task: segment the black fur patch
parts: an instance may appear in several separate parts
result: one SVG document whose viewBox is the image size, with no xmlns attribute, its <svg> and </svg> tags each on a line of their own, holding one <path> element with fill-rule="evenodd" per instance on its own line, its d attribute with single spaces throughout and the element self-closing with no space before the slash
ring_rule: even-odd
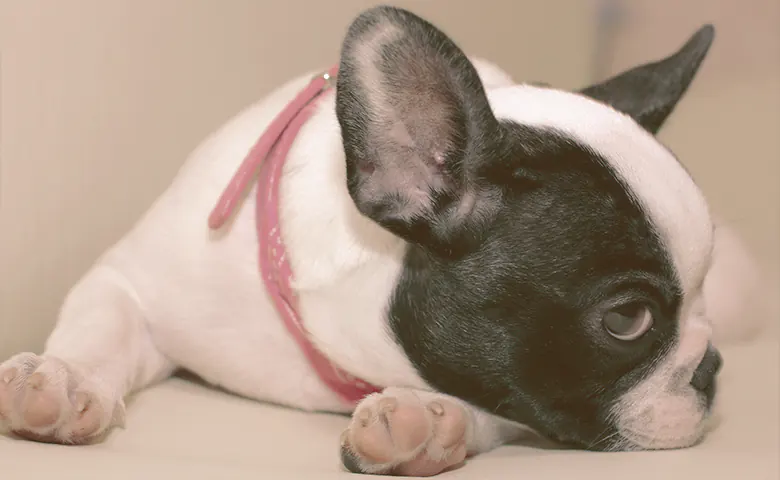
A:
<svg viewBox="0 0 780 480">
<path fill-rule="evenodd" d="M 677 310 L 682 296 L 674 271 L 652 227 L 624 187 L 597 155 L 554 132 L 536 131 L 514 125 L 503 125 L 511 133 L 504 163 L 534 166 L 535 183 L 529 186 L 522 174 L 515 185 L 506 185 L 503 203 L 479 247 L 459 259 L 444 258 L 412 245 L 389 310 L 392 329 L 404 350 L 423 378 L 438 390 L 461 398 L 476 406 L 527 425 L 556 440 L 585 447 L 608 448 L 611 444 L 596 442 L 614 432 L 606 417 L 611 404 L 646 375 L 649 365 L 676 336 Z M 624 343 L 613 339 L 602 329 L 601 314 L 613 305 L 629 301 L 644 301 L 654 309 L 655 325 L 651 332 L 635 342 Z M 536 145 L 531 153 L 525 145 Z"/>
</svg>

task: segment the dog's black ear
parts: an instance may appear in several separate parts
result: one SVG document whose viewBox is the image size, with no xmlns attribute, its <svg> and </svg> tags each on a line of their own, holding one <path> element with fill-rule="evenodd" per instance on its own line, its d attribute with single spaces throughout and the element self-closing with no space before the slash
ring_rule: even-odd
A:
<svg viewBox="0 0 780 480">
<path fill-rule="evenodd" d="M 478 73 L 462 51 L 442 32 L 426 21 L 405 10 L 383 6 L 364 11 L 350 26 L 343 44 L 337 83 L 336 109 L 346 156 L 348 190 L 360 212 L 404 239 L 425 246 L 437 245 L 448 249 L 471 233 L 476 233 L 495 207 L 495 191 L 478 179 L 482 163 L 492 157 L 487 153 L 496 144 L 500 127 L 490 108 Z"/>
<path fill-rule="evenodd" d="M 714 28 L 710 25 L 706 25 L 696 32 L 679 51 L 662 60 L 637 67 L 622 73 L 604 82 L 584 89 L 580 93 L 605 103 L 630 116 L 649 132 L 656 134 L 686 91 L 695 76 L 711 45 L 714 37 Z"/>
</svg>

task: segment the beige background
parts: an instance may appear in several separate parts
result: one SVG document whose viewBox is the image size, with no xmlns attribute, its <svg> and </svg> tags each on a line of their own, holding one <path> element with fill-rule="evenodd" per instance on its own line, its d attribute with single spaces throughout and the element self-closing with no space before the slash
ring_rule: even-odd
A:
<svg viewBox="0 0 780 480">
<path fill-rule="evenodd" d="M 1 0 L 0 39 L 2 50 L 0 77 L 0 359 L 20 350 L 39 350 L 56 317 L 57 306 L 68 289 L 103 250 L 120 237 L 169 182 L 190 151 L 206 135 L 239 110 L 291 76 L 335 61 L 344 29 L 355 13 L 375 2 L 352 0 L 317 2 L 306 0 L 265 1 L 253 0 Z M 740 229 L 772 279 L 778 278 L 780 224 L 780 3 L 775 0 L 635 0 L 630 2 L 611 67 L 613 71 L 667 54 L 704 22 L 714 21 L 719 32 L 716 44 L 693 88 L 662 136 L 694 173 L 718 211 Z M 593 0 L 539 0 L 509 1 L 422 0 L 394 2 L 424 15 L 453 36 L 468 52 L 491 58 L 520 79 L 546 81 L 565 88 L 583 85 L 589 80 L 596 4 Z"/>
</svg>

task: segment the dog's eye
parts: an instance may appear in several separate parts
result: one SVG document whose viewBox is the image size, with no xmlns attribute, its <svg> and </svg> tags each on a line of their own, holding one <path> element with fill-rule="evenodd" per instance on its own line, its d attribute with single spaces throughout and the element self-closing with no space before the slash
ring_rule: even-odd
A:
<svg viewBox="0 0 780 480">
<path fill-rule="evenodd" d="M 653 317 L 649 308 L 645 305 L 641 303 L 629 303 L 608 311 L 604 316 L 602 321 L 604 326 L 608 333 L 618 340 L 627 341 L 635 340 L 639 338 L 649 331 L 653 324 Z"/>
</svg>

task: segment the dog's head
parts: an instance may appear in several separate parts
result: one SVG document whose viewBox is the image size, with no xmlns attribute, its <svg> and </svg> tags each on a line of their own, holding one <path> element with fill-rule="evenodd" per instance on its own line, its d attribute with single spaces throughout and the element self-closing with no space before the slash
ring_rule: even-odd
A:
<svg viewBox="0 0 780 480">
<path fill-rule="evenodd" d="M 487 89 L 472 63 L 446 35 L 410 12 L 382 6 L 363 13 L 350 27 L 342 50 L 336 102 L 346 156 L 348 190 L 360 212 L 409 243 L 404 271 L 388 308 L 394 334 L 422 375 L 433 387 L 564 442 L 599 450 L 673 448 L 691 445 L 701 438 L 713 401 L 720 356 L 711 345 L 701 287 L 711 259 L 714 228 L 703 195 L 678 160 L 654 136 L 685 91 L 712 42 L 713 28 L 704 27 L 677 53 L 661 61 L 635 68 L 603 83 L 575 93 L 523 85 Z"/>
</svg>

